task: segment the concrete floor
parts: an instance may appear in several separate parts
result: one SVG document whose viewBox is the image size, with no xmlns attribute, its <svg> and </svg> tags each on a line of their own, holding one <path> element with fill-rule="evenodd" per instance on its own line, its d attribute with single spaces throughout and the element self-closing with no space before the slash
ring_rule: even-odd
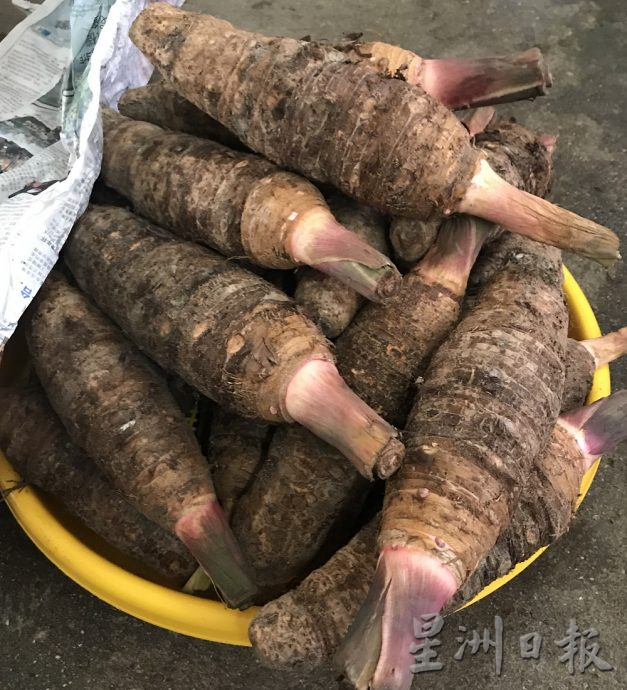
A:
<svg viewBox="0 0 627 690">
<path fill-rule="evenodd" d="M 243 26 L 270 33 L 332 37 L 344 32 L 362 30 L 370 37 L 396 42 L 426 55 L 458 56 L 513 52 L 537 44 L 549 58 L 555 82 L 550 98 L 508 108 L 534 129 L 559 134 L 554 200 L 619 231 L 625 240 L 623 191 L 627 168 L 627 41 L 627 6 L 620 0 L 570 2 L 559 0 L 406 0 L 384 3 L 379 0 L 316 0 L 304 4 L 291 0 L 190 0 L 188 6 L 218 14 Z M 440 636 L 443 671 L 421 676 L 415 686 L 434 688 L 627 688 L 627 584 L 625 579 L 627 451 L 623 449 L 605 458 L 597 479 L 569 534 L 512 584 L 470 609 L 448 618 Z M 250 650 L 230 648 L 181 637 L 136 621 L 96 600 L 56 570 L 27 540 L 4 507 L 0 511 L 0 687 L 4 690 L 59 690 L 66 687 L 84 690 L 228 690 L 237 688 L 330 690 L 338 686 L 331 669 L 308 676 L 280 674 L 261 669 Z M 627 270 L 624 264 L 608 273 L 582 260 L 568 262 L 588 294 L 604 330 L 616 329 L 627 321 Z M 572 617 L 582 630 L 594 626 L 599 630 L 600 653 L 616 670 L 601 674 L 592 667 L 572 677 L 558 660 L 561 651 L 553 642 L 562 638 Z M 457 627 L 492 629 L 497 613 L 504 621 L 504 661 L 501 679 L 495 677 L 493 651 L 455 661 Z M 545 638 L 539 661 L 520 659 L 518 636 L 537 630 Z M 627 387 L 627 367 L 624 362 L 613 369 L 614 386 Z M 6 31 L 12 16 L 7 0 L 0 0 L 0 31 Z"/>
</svg>

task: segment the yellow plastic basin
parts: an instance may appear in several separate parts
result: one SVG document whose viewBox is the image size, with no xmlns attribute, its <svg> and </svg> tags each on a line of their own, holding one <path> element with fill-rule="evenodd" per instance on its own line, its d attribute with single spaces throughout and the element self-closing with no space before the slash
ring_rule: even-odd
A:
<svg viewBox="0 0 627 690">
<path fill-rule="evenodd" d="M 212 641 L 237 645 L 250 645 L 247 632 L 248 624 L 257 609 L 240 612 L 227 609 L 222 604 L 192 596 L 154 583 L 137 576 L 105 557 L 84 531 L 74 525 L 44 496 L 32 487 L 10 493 L 7 499 L 8 506 L 25 532 L 40 550 L 62 571 L 89 592 L 126 613 L 153 624 L 179 633 Z M 566 269 L 564 287 L 570 311 L 571 336 L 581 340 L 600 336 L 599 327 L 588 301 L 570 273 Z M 489 585 L 471 601 L 469 605 L 495 591 L 515 577 L 543 553 L 543 547 L 526 561 Z M 589 398 L 589 403 L 610 394 L 609 368 L 605 365 L 596 372 Z M 19 477 L 13 470 L 4 456 L 0 451 L 0 488 L 9 489 Z M 587 493 L 598 468 L 597 461 L 582 479 L 580 502 Z M 5 382 L 18 374 L 19 364 L 7 357 L 3 363 Z"/>
</svg>

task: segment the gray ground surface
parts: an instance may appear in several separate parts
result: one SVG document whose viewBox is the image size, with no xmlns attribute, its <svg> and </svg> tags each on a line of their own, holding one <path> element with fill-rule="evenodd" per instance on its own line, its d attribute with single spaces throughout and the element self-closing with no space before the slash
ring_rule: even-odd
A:
<svg viewBox="0 0 627 690">
<path fill-rule="evenodd" d="M 367 36 L 399 43 L 427 55 L 459 56 L 511 52 L 536 44 L 546 52 L 556 82 L 549 98 L 510 109 L 532 127 L 559 135 L 554 200 L 625 234 L 623 193 L 627 174 L 625 114 L 627 110 L 627 8 L 622 0 L 568 2 L 558 0 L 397 0 L 389 4 L 378 0 L 316 0 L 312 2 L 191 0 L 190 6 L 219 14 L 246 27 L 272 33 L 332 37 L 346 31 L 363 30 Z M 443 688 L 627 688 L 627 586 L 625 577 L 627 453 L 624 449 L 605 458 L 600 473 L 570 533 L 516 581 L 472 608 L 449 618 L 440 637 L 444 670 L 420 677 L 416 687 Z M 293 689 L 330 690 L 338 686 L 330 669 L 309 676 L 280 674 L 261 669 L 251 652 L 184 638 L 138 622 L 98 601 L 67 579 L 40 555 L 20 531 L 5 508 L 0 508 L 0 689 L 5 690 L 57 690 L 67 687 L 98 690 Z M 582 261 L 568 262 L 589 295 L 605 331 L 627 322 L 627 270 L 624 265 L 609 273 Z M 560 651 L 553 642 L 563 637 L 570 619 L 574 617 L 582 630 L 594 626 L 600 631 L 601 656 L 614 664 L 615 671 L 602 674 L 591 670 L 571 677 L 558 659 Z M 457 627 L 493 629 L 495 614 L 502 616 L 505 631 L 503 672 L 499 681 L 494 674 L 494 651 L 455 661 Z M 543 634 L 544 642 L 539 661 L 520 659 L 518 636 L 533 631 Z M 6 0 L 0 0 L 0 32 L 7 30 L 16 15 Z M 627 365 L 614 367 L 614 386 L 627 386 Z"/>
</svg>

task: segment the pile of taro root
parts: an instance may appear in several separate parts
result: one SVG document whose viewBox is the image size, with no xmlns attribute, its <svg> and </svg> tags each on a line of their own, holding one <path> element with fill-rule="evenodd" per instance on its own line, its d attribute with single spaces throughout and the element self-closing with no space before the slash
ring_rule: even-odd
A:
<svg viewBox="0 0 627 690">
<path fill-rule="evenodd" d="M 543 95 L 552 82 L 539 51 L 476 60 L 429 60 L 392 46 L 345 37 L 339 44 L 267 37 L 237 29 L 225 21 L 155 3 L 143 11 L 132 26 L 130 37 L 158 70 L 161 81 L 123 93 L 117 110 L 103 108 L 104 154 L 101 180 L 65 246 L 63 256 L 23 320 L 32 368 L 28 381 L 0 391 L 0 445 L 22 478 L 51 494 L 148 578 L 241 608 L 260 605 L 248 631 L 260 659 L 269 665 L 309 669 L 332 660 L 356 689 L 408 689 L 416 618 L 454 609 L 570 527 L 583 475 L 598 456 L 620 442 L 627 426 L 627 391 L 584 407 L 594 371 L 627 349 L 627 329 L 585 342 L 568 339 L 569 319 L 562 288 L 561 250 L 570 250 L 608 266 L 619 258 L 617 237 L 609 230 L 544 200 L 551 183 L 555 138 L 497 116 L 492 104 Z"/>
</svg>

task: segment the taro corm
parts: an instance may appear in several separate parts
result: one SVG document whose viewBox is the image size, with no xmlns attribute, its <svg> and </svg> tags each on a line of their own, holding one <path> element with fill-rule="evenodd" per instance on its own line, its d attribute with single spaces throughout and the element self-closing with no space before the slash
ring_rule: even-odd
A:
<svg viewBox="0 0 627 690">
<path fill-rule="evenodd" d="M 536 457 L 548 441 L 560 413 L 568 319 L 562 291 L 562 268 L 560 251 L 520 236 L 507 234 L 499 242 L 515 246 L 514 259 L 499 270 L 483 288 L 476 303 L 432 358 L 406 426 L 407 455 L 399 472 L 387 482 L 379 544 L 380 554 L 373 586 L 339 654 L 344 670 L 357 688 L 400 690 L 409 688 L 412 675 L 404 653 L 411 643 L 413 618 L 440 611 L 493 546 L 514 515 L 520 493 Z"/>
<path fill-rule="evenodd" d="M 23 479 L 61 500 L 66 509 L 107 542 L 168 583 L 179 585 L 186 581 L 195 569 L 196 563 L 182 542 L 175 536 L 147 518 L 131 506 L 82 449 L 73 443 L 48 402 L 40 385 L 30 384 L 25 386 L 0 387 L 0 445 L 13 467 Z"/>
<path fill-rule="evenodd" d="M 335 343 L 339 370 L 352 389 L 389 422 L 403 427 L 415 391 L 415 380 L 423 375 L 431 356 L 457 323 L 469 272 L 484 240 L 495 231 L 487 222 L 468 216 L 446 220 L 430 253 L 403 278 L 400 292 L 384 305 L 366 304 Z M 283 591 L 301 577 L 333 545 L 328 541 L 352 526 L 350 522 L 364 500 L 367 487 L 350 467 L 339 468 L 337 451 L 300 429 L 294 428 L 278 432 L 270 445 L 269 458 L 234 512 L 233 528 L 255 572 L 257 583 L 272 592 Z M 491 161 L 501 169 L 511 182 L 539 193 L 545 193 L 550 177 L 550 153 L 537 136 L 517 124 L 505 123 L 486 132 L 484 145 Z M 286 507 L 285 511 L 276 510 L 277 505 Z"/>
<path fill-rule="evenodd" d="M 375 474 L 385 478 L 397 469 L 405 451 L 396 430 L 367 407 L 345 384 L 334 365 L 330 343 L 285 294 L 255 274 L 198 245 L 180 239 L 122 208 L 91 206 L 78 221 L 66 245 L 65 259 L 81 288 L 146 352 L 165 370 L 177 373 L 183 380 L 233 413 L 271 422 L 299 422 L 341 451 L 369 479 Z"/>
<path fill-rule="evenodd" d="M 621 391 L 598 403 L 576 411 L 574 415 L 562 415 L 545 449 L 535 460 L 511 523 L 501 534 L 496 544 L 446 605 L 445 612 L 450 612 L 469 600 L 488 583 L 510 571 L 512 567 L 532 555 L 537 549 L 550 543 L 563 534 L 571 524 L 582 476 L 599 454 L 609 452 L 627 434 L 627 391 Z M 328 661 L 334 655 L 367 596 L 377 565 L 377 532 L 380 520 L 378 516 L 361 529 L 348 544 L 339 550 L 322 566 L 307 576 L 299 586 L 263 607 L 250 624 L 249 634 L 258 657 L 265 665 L 279 668 L 290 667 L 310 670 Z M 406 664 L 411 664 L 413 659 L 408 652 Z"/>
<path fill-rule="evenodd" d="M 285 38 L 270 38 L 237 29 L 223 19 L 182 11 L 160 2 L 143 9 L 130 29 L 130 37 L 179 93 L 232 131 L 244 144 L 285 168 L 295 170 L 318 182 L 333 184 L 338 189 L 393 216 L 414 216 L 426 219 L 461 212 L 473 214 L 540 241 L 571 250 L 609 265 L 618 258 L 618 237 L 604 227 L 515 188 L 496 174 L 480 151 L 472 146 L 466 129 L 442 103 L 403 80 L 382 77 L 362 60 L 351 61 L 344 53 L 315 43 Z"/>
<path fill-rule="evenodd" d="M 385 300 L 399 288 L 400 275 L 390 259 L 338 223 L 315 186 L 296 174 L 279 170 L 275 165 L 256 155 L 234 151 L 214 142 L 182 133 L 166 131 L 153 124 L 131 120 L 105 108 L 103 112 L 104 147 L 103 160 L 103 177 L 107 184 L 131 200 L 135 211 L 184 238 L 204 244 L 229 257 L 248 257 L 253 263 L 270 268 L 288 269 L 307 264 L 341 280 L 370 299 Z"/>
<path fill-rule="evenodd" d="M 82 447 L 138 511 L 178 537 L 187 547 L 232 607 L 245 607 L 250 603 L 255 591 L 239 548 L 215 496 L 209 469 L 190 428 L 168 389 L 164 378 L 107 317 L 59 275 L 50 275 L 38 296 L 28 319 L 26 335 L 33 364 L 52 406 L 63 422 L 71 439 Z"/>
</svg>

